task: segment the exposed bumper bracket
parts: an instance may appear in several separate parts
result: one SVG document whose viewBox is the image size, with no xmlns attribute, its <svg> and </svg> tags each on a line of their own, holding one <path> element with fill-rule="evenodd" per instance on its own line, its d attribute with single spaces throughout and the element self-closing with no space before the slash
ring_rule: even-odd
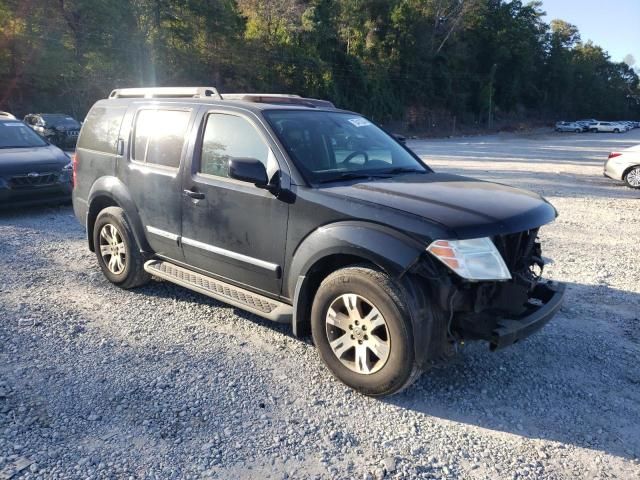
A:
<svg viewBox="0 0 640 480">
<path fill-rule="evenodd" d="M 538 283 L 530 298 L 539 305 L 532 305 L 528 313 L 518 318 L 506 318 L 500 319 L 492 333 L 490 344 L 491 351 L 503 348 L 531 335 L 548 323 L 561 307 L 565 291 L 565 285 L 554 282 Z"/>
</svg>

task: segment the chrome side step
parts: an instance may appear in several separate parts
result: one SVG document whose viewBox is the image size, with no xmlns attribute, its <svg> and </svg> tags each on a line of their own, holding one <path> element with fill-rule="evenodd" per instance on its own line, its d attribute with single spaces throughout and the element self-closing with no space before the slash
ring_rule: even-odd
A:
<svg viewBox="0 0 640 480">
<path fill-rule="evenodd" d="M 151 274 L 158 277 L 229 304 L 276 322 L 285 323 L 291 323 L 294 309 L 289 305 L 235 286 L 162 260 L 150 260 L 145 263 L 144 269 Z"/>
</svg>

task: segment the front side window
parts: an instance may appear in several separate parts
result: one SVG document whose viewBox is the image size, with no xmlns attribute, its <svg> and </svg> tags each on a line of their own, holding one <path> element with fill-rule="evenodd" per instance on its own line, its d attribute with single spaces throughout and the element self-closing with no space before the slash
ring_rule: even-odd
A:
<svg viewBox="0 0 640 480">
<path fill-rule="evenodd" d="M 17 148 L 43 147 L 49 144 L 25 124 L 23 122 L 16 120 L 12 120 L 10 121 L 0 121 L 0 149 Z"/>
<path fill-rule="evenodd" d="M 418 172 L 425 173 L 429 170 L 385 132 L 365 118 L 354 114 L 339 112 L 296 110 L 271 110 L 263 113 L 289 154 L 307 180 L 312 183 L 330 181 L 369 175 L 392 175 L 409 172 Z"/>
<path fill-rule="evenodd" d="M 223 177 L 228 177 L 228 161 L 233 158 L 249 158 L 256 159 L 263 163 L 269 172 L 273 167 L 273 162 L 269 147 L 252 124 L 244 118 L 235 115 L 218 113 L 208 114 L 204 131 L 200 167 L 199 173 Z"/>
<path fill-rule="evenodd" d="M 141 110 L 136 117 L 134 132 L 132 157 L 135 161 L 178 169 L 179 166 L 191 111 L 154 109 L 152 110 Z"/>
</svg>

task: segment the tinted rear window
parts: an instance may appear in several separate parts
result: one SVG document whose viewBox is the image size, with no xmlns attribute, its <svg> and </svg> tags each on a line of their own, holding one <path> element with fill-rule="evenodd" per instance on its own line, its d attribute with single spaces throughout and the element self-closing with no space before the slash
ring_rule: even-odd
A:
<svg viewBox="0 0 640 480">
<path fill-rule="evenodd" d="M 43 114 L 42 118 L 48 125 L 57 126 L 61 126 L 74 128 L 79 128 L 80 124 L 71 116 L 54 114 Z"/>
<path fill-rule="evenodd" d="M 122 107 L 93 107 L 87 116 L 80 135 L 77 147 L 80 148 L 89 149 L 112 154 L 116 154 L 116 145 L 123 116 L 127 110 Z"/>
<path fill-rule="evenodd" d="M 187 111 L 154 109 L 155 110 L 143 110 L 139 111 L 136 118 L 133 142 L 133 153 L 132 158 L 136 161 L 159 165 L 178 169 L 191 112 Z"/>
</svg>

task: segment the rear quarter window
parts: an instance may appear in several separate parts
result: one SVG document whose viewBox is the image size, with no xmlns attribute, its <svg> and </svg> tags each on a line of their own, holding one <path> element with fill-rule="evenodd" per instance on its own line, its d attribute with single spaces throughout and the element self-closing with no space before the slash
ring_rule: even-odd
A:
<svg viewBox="0 0 640 480">
<path fill-rule="evenodd" d="M 78 142 L 78 148 L 93 150 L 111 154 L 116 154 L 116 145 L 123 117 L 127 108 L 119 107 L 102 107 L 98 106 L 91 109 L 85 120 Z"/>
</svg>

